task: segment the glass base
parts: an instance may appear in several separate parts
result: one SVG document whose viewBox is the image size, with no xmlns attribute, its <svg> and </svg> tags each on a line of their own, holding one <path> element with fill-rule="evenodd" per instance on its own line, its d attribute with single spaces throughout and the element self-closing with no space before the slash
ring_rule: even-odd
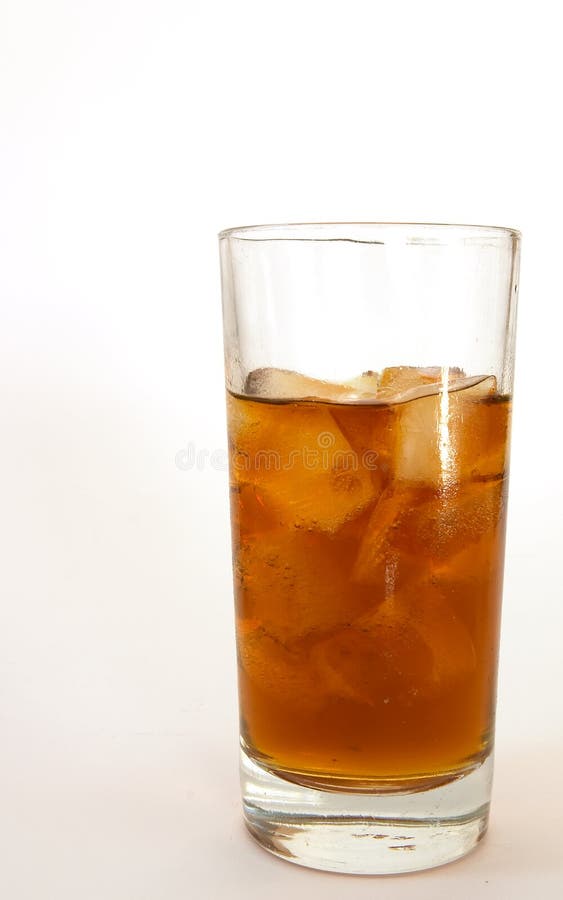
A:
<svg viewBox="0 0 563 900">
<path fill-rule="evenodd" d="M 399 874 L 438 866 L 462 857 L 472 850 L 484 836 L 487 828 L 493 764 L 491 754 L 475 768 L 445 784 L 437 778 L 438 786 L 414 792 L 388 793 L 342 793 L 305 787 L 280 777 L 258 764 L 242 750 L 241 755 L 241 777 L 244 814 L 248 829 L 261 846 L 272 853 L 297 864 L 322 870 L 355 874 Z"/>
</svg>

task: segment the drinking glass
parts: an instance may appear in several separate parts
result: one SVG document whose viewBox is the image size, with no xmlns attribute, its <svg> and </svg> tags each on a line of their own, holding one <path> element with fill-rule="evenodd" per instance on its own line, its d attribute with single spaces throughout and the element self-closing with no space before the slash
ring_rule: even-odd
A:
<svg viewBox="0 0 563 900">
<path fill-rule="evenodd" d="M 241 227 L 220 233 L 230 471 L 233 564 L 239 680 L 242 800 L 246 825 L 262 847 L 295 863 L 327 870 L 356 873 L 398 873 L 435 866 L 467 854 L 482 838 L 487 828 L 492 778 L 495 704 L 506 514 L 508 463 L 520 235 L 510 228 L 434 224 L 332 223 Z"/>
</svg>

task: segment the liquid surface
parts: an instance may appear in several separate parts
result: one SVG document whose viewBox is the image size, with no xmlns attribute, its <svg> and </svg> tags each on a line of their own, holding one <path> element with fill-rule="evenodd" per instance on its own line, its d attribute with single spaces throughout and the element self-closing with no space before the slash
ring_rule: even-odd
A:
<svg viewBox="0 0 563 900">
<path fill-rule="evenodd" d="M 259 370 L 247 379 L 248 397 L 228 395 L 233 547 L 242 738 L 248 753 L 272 769 L 303 782 L 328 787 L 411 784 L 461 771 L 480 760 L 489 746 L 493 727 L 506 503 L 506 451 L 510 412 L 510 400 L 498 394 L 494 377 L 467 378 L 458 370 L 401 368 L 365 374 L 347 385 L 333 385 L 278 370 Z"/>
</svg>

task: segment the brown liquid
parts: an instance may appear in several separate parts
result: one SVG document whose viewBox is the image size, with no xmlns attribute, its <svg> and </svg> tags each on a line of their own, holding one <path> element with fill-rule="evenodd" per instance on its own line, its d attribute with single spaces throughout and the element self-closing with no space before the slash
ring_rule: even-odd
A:
<svg viewBox="0 0 563 900">
<path fill-rule="evenodd" d="M 423 786 L 429 779 L 446 778 L 478 762 L 490 746 L 493 726 L 506 502 L 505 460 L 510 411 L 510 400 L 497 394 L 493 378 L 469 387 L 395 403 L 334 403 L 319 400 L 267 401 L 228 395 L 234 562 L 242 738 L 247 752 L 266 766 L 296 780 L 329 788 L 377 789 Z"/>
</svg>

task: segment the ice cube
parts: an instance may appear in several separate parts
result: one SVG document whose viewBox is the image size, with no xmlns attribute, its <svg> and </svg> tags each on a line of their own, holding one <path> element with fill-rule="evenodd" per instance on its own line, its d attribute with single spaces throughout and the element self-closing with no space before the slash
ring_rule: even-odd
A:
<svg viewBox="0 0 563 900">
<path fill-rule="evenodd" d="M 359 392 L 363 395 L 367 395 L 367 398 L 371 397 L 375 398 L 379 389 L 380 377 L 379 373 L 369 370 L 360 375 L 345 382 L 344 386 L 355 390 Z"/>
<path fill-rule="evenodd" d="M 474 670 L 476 662 L 474 645 L 468 628 L 456 615 L 452 608 L 430 581 L 419 579 L 413 581 L 380 605 L 374 613 L 369 613 L 354 623 L 354 628 L 361 628 L 368 635 L 373 635 L 374 642 L 380 634 L 387 652 L 391 649 L 397 671 L 407 675 L 410 691 L 423 696 L 433 692 L 436 687 L 443 688 L 466 676 Z M 409 635 L 409 639 L 425 662 L 425 669 L 411 669 L 411 660 L 402 656 L 404 635 Z M 423 646 L 427 654 L 421 653 Z"/>
<path fill-rule="evenodd" d="M 399 548 L 435 561 L 449 559 L 486 535 L 493 540 L 504 519 L 506 495 L 506 481 L 501 478 L 496 480 L 470 481 L 431 495 L 414 507 L 395 534 L 395 545 Z"/>
<path fill-rule="evenodd" d="M 483 661 L 490 658 L 490 647 L 495 645 L 502 584 L 502 527 L 498 527 L 492 535 L 486 535 L 479 541 L 470 543 L 457 553 L 432 564 L 429 579 L 439 594 L 443 597 L 455 614 L 468 628 L 473 637 L 476 651 L 481 647 Z"/>
<path fill-rule="evenodd" d="M 280 524 L 326 532 L 334 532 L 373 501 L 376 489 L 370 475 L 331 415 L 329 407 L 323 404 L 303 403 L 272 404 L 234 398 L 229 395 L 228 401 L 231 454 L 231 471 L 233 480 L 254 485 L 266 509 Z"/>
<path fill-rule="evenodd" d="M 501 476 L 508 470 L 508 438 L 510 429 L 511 403 L 507 398 L 493 394 L 476 402 L 466 404 L 463 413 L 463 422 L 458 418 L 454 426 L 460 430 L 463 425 L 463 433 L 458 442 L 458 468 L 462 478 L 485 479 Z"/>
<path fill-rule="evenodd" d="M 307 376 L 294 371 L 274 368 L 260 368 L 250 372 L 246 379 L 245 394 L 252 396 L 257 396 L 267 399 L 319 399 L 336 402 L 350 402 L 376 395 L 378 379 L 376 373 L 368 372 L 345 383 L 336 383 Z"/>
<path fill-rule="evenodd" d="M 271 701 L 284 704 L 297 712 L 313 712 L 323 705 L 324 698 L 318 687 L 318 681 L 310 667 L 305 664 L 301 655 L 286 648 L 280 641 L 270 634 L 260 621 L 252 620 L 239 620 L 237 627 L 237 647 L 239 663 L 243 674 L 241 681 L 241 692 L 243 697 L 246 689 L 244 677 L 248 678 L 254 690 L 259 690 Z"/>
<path fill-rule="evenodd" d="M 396 478 L 403 481 L 420 482 L 438 486 L 455 482 L 467 471 L 472 459 L 477 458 L 483 442 L 475 436 L 480 418 L 484 415 L 485 401 L 494 395 L 496 388 L 496 379 L 492 376 L 476 379 L 454 381 L 455 389 L 451 390 L 452 384 L 433 385 L 432 390 L 439 389 L 437 393 L 404 402 L 396 407 L 398 422 L 393 468 Z"/>
<path fill-rule="evenodd" d="M 408 556 L 404 551 L 400 556 L 393 547 L 394 539 L 400 532 L 403 522 L 408 518 L 416 504 L 417 498 L 416 490 L 407 486 L 402 488 L 387 488 L 372 511 L 359 547 L 352 571 L 352 580 L 359 583 L 377 585 L 382 589 L 391 590 L 390 583 L 402 581 L 406 570 L 411 568 Z"/>
<path fill-rule="evenodd" d="M 401 621 L 408 621 L 429 649 L 432 655 L 432 686 L 446 688 L 474 671 L 476 663 L 475 651 L 471 635 L 467 627 L 455 614 L 452 608 L 442 597 L 438 591 L 431 591 L 425 583 L 418 586 L 412 585 L 405 594 L 408 598 L 400 614 Z M 385 614 L 383 606 L 378 612 L 382 618 Z M 427 689 L 430 685 L 423 685 L 422 690 Z"/>
<path fill-rule="evenodd" d="M 267 399 L 288 399 L 317 398 L 330 399 L 332 390 L 336 387 L 328 382 L 302 375 L 297 372 L 283 369 L 269 368 L 263 367 L 250 372 L 246 379 L 245 394 L 253 396 L 257 396 Z"/>
<path fill-rule="evenodd" d="M 353 449 L 361 466 L 370 474 L 377 496 L 381 494 L 389 479 L 391 472 L 391 454 L 394 444 L 394 423 L 396 416 L 392 407 L 376 403 L 358 403 L 354 404 L 342 404 L 331 408 L 330 412 L 340 430 Z"/>
<path fill-rule="evenodd" d="M 462 369 L 455 367 L 426 367 L 398 366 L 384 369 L 380 377 L 378 393 L 378 398 L 390 402 L 401 402 L 412 397 L 425 395 L 436 391 L 436 385 L 447 383 L 452 386 L 464 379 L 465 375 Z"/>
<path fill-rule="evenodd" d="M 355 550 L 355 541 L 340 537 L 337 548 L 330 537 L 318 533 L 296 532 L 281 528 L 276 532 L 243 542 L 238 549 L 237 562 L 237 611 L 240 616 L 261 621 L 269 633 L 288 646 L 306 635 L 314 632 L 322 635 L 337 627 L 344 627 L 373 606 L 372 590 L 358 585 L 351 589 L 349 581 L 349 572 Z"/>
<path fill-rule="evenodd" d="M 408 620 L 397 618 L 391 621 L 376 616 L 364 620 L 316 645 L 312 650 L 311 657 L 318 671 L 320 689 L 328 695 L 357 702 L 372 707 L 380 706 L 391 697 L 397 699 L 407 697 L 410 693 L 433 680 L 434 661 L 432 651 Z"/>
</svg>

